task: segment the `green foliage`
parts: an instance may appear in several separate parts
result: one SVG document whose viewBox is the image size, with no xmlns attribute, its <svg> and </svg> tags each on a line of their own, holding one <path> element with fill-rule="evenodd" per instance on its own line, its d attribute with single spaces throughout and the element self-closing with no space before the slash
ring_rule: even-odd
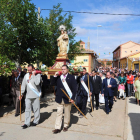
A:
<svg viewBox="0 0 140 140">
<path fill-rule="evenodd" d="M 74 67 L 73 66 L 69 66 L 69 71 L 71 74 L 75 72 L 74 69 Z"/>
<path fill-rule="evenodd" d="M 70 66 L 69 67 L 69 71 L 72 75 L 73 74 L 77 72 L 79 73 L 83 71 L 83 67 L 79 66 L 78 67 Z"/>
<path fill-rule="evenodd" d="M 80 49 L 76 46 L 80 46 L 78 42 L 75 42 L 74 37 L 76 36 L 75 29 L 72 24 L 72 21 L 73 17 L 70 12 L 69 14 L 62 14 L 62 8 L 60 8 L 60 4 L 56 5 L 58 6 L 53 6 L 53 10 L 51 10 L 48 19 L 46 16 L 46 19 L 41 18 L 40 20 L 40 24 L 41 24 L 41 22 L 44 27 L 44 30 L 42 31 L 45 31 L 41 36 L 42 40 L 41 42 L 42 46 L 39 51 L 40 52 L 38 56 L 39 57 L 38 59 L 48 66 L 52 66 L 54 64 L 56 57 L 58 53 L 57 39 L 60 35 L 61 33 L 59 30 L 59 26 L 63 24 L 64 26 L 65 24 L 66 28 L 69 38 L 69 43 L 70 49 L 68 55 L 69 59 L 74 59 L 74 57 L 78 54 L 76 53 L 80 53 Z M 47 32 L 46 31 L 49 31 L 49 36 L 47 36 Z M 47 25 L 45 26 L 43 25 Z"/>
<path fill-rule="evenodd" d="M 25 62 L 30 63 L 35 61 L 37 57 L 37 52 L 40 48 L 39 39 L 40 33 L 41 35 L 40 27 L 38 24 L 37 14 L 35 11 L 35 5 L 30 3 L 30 1 L 28 0 L 2 0 L 1 3 L 2 7 L 0 17 L 2 19 L 1 23 L 0 30 L 2 33 L 0 36 L 0 51 L 2 54 L 6 54 L 8 57 L 10 59 L 19 63 L 19 64 L 23 64 Z"/>
<path fill-rule="evenodd" d="M 103 61 L 101 61 L 101 66 L 103 66 L 104 68 L 105 65 Z"/>
<path fill-rule="evenodd" d="M 0 75 L 8 76 L 8 74 L 10 74 L 12 70 L 16 68 L 15 66 L 15 62 L 14 64 L 11 60 L 9 60 L 7 56 L 1 56 L 0 54 Z"/>
<path fill-rule="evenodd" d="M 71 13 L 67 14 L 62 14 L 62 8 L 60 8 L 60 4 L 57 5 L 52 8 L 54 9 L 50 11 L 49 17 L 43 18 L 41 17 L 38 22 L 36 9 L 35 5 L 30 2 L 30 0 L 1 0 L 0 3 L 1 6 L 0 11 L 0 53 L 1 55 L 5 55 L 11 60 L 18 63 L 20 65 L 25 63 L 23 62 L 30 63 L 35 63 L 36 61 L 40 61 L 48 66 L 52 66 L 54 64 L 56 57 L 58 53 L 57 38 L 59 37 L 60 33 L 58 29 L 61 24 L 65 25 L 67 27 L 67 31 L 69 36 L 70 44 L 70 48 L 68 56 L 70 59 L 74 59 L 74 57 L 78 54 L 76 53 L 80 53 L 79 45 L 80 44 L 75 42 L 74 37 L 76 36 L 75 29 L 72 25 L 72 21 L 73 17 Z"/>
<path fill-rule="evenodd" d="M 106 65 L 110 66 L 112 63 L 109 61 L 107 61 Z"/>
</svg>

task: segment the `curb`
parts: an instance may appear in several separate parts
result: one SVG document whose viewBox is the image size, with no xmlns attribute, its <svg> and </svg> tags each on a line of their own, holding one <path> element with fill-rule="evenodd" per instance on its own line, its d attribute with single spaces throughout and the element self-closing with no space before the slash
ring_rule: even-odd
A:
<svg viewBox="0 0 140 140">
<path fill-rule="evenodd" d="M 128 134 L 128 98 L 126 98 L 125 103 L 125 114 L 124 121 L 125 119 L 124 124 L 124 129 L 123 136 L 123 140 L 127 140 Z"/>
</svg>

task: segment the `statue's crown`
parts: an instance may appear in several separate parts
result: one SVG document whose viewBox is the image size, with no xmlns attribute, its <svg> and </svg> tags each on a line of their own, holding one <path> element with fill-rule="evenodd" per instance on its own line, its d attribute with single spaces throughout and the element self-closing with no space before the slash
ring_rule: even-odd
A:
<svg viewBox="0 0 140 140">
<path fill-rule="evenodd" d="M 60 32 L 62 29 L 63 31 L 66 30 L 66 26 L 62 25 L 60 25 L 59 28 Z"/>
</svg>

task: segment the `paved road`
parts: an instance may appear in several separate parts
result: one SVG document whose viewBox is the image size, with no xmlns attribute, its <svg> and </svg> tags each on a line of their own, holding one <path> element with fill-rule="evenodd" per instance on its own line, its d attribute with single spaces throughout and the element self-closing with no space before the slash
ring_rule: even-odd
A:
<svg viewBox="0 0 140 140">
<path fill-rule="evenodd" d="M 40 140 L 44 139 L 57 140 L 55 139 L 64 140 L 73 140 L 71 139 L 80 140 L 85 140 L 85 139 L 89 140 L 93 139 L 98 140 L 120 140 L 127 139 L 127 125 L 128 121 L 127 114 L 127 99 L 126 101 L 122 100 L 117 101 L 114 105 L 112 112 L 108 115 L 107 116 L 104 110 L 104 105 L 100 105 L 100 108 L 97 112 L 96 110 L 91 114 L 87 113 L 87 120 L 84 118 L 79 118 L 78 115 L 76 108 L 72 108 L 71 123 L 70 127 L 68 132 L 62 132 L 58 134 L 57 135 L 52 133 L 53 128 L 54 130 L 54 125 L 56 117 L 56 109 L 57 105 L 53 100 L 46 103 L 41 103 L 41 118 L 40 123 L 38 126 L 34 127 L 30 127 L 24 131 L 21 127 L 22 124 L 24 124 L 24 112 L 22 115 L 22 122 L 20 122 L 20 118 L 18 117 L 14 118 L 14 114 L 10 114 L 0 118 L 0 140 L 22 140 L 27 139 L 25 140 L 32 139 L 36 140 L 40 139 Z M 87 105 L 87 110 L 88 112 L 89 108 Z M 33 121 L 33 116 L 32 119 Z"/>
<path fill-rule="evenodd" d="M 128 120 L 128 140 L 140 140 L 140 106 L 138 105 L 136 105 L 136 99 L 134 97 L 130 97 L 132 98 L 129 98 L 127 102 L 128 102 L 128 117 L 129 115 Z"/>
</svg>

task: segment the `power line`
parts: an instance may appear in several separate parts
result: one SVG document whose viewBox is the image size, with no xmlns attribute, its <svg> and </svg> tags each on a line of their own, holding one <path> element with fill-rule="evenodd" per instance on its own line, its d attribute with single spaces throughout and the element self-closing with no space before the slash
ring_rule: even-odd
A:
<svg viewBox="0 0 140 140">
<path fill-rule="evenodd" d="M 111 13 L 101 13 L 87 12 L 73 11 L 61 11 L 64 12 L 71 13 L 69 12 L 74 13 L 78 13 L 89 14 L 102 15 L 115 15 L 128 16 L 140 16 L 140 14 L 117 14 L 113 13 L 115 14 Z M 51 10 L 58 11 L 60 10 L 48 9 L 41 9 L 42 12 L 42 10 L 46 10 L 50 11 Z"/>
</svg>

